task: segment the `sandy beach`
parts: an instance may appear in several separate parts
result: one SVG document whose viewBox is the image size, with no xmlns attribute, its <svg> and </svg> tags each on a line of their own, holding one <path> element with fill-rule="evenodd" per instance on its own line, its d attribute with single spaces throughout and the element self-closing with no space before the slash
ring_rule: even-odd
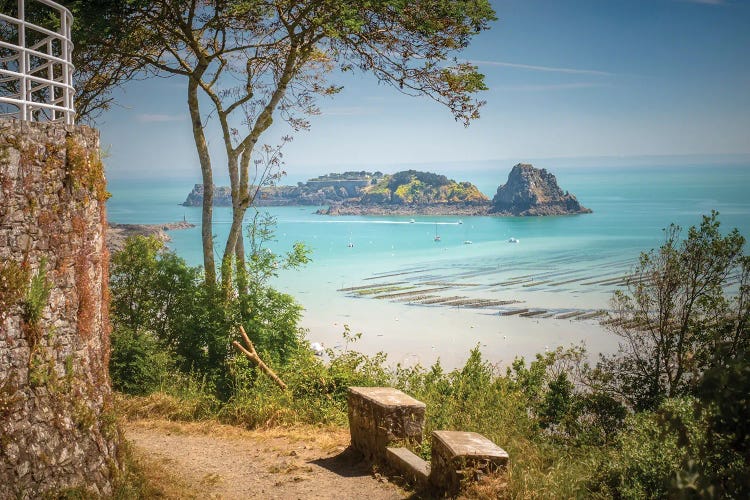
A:
<svg viewBox="0 0 750 500">
<path fill-rule="evenodd" d="M 301 325 L 309 330 L 308 339 L 339 350 L 347 348 L 341 336 L 346 323 L 353 332 L 362 332 L 361 339 L 348 347 L 371 355 L 381 351 L 388 353 L 388 363 L 411 366 L 419 363 L 427 367 L 439 359 L 445 369 L 461 368 L 471 349 L 478 345 L 487 360 L 501 367 L 508 366 L 515 357 L 533 358 L 536 353 L 562 346 L 585 344 L 591 357 L 595 357 L 600 352 L 611 352 L 616 349 L 617 338 L 605 329 L 595 320 L 560 320 L 552 318 L 525 318 L 517 316 L 503 316 L 491 311 L 458 307 L 416 306 L 362 299 L 348 299 L 345 308 L 307 311 Z"/>
</svg>

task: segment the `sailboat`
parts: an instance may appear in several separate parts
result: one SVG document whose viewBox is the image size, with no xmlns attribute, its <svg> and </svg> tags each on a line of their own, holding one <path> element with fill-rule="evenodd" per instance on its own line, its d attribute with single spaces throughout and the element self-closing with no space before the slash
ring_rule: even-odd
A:
<svg viewBox="0 0 750 500">
<path fill-rule="evenodd" d="M 347 245 L 348 248 L 352 248 L 354 247 L 354 243 L 352 241 L 352 237 L 350 232 L 350 234 L 349 241 Z"/>
<path fill-rule="evenodd" d="M 435 234 L 434 241 L 437 242 L 441 241 L 441 239 L 438 233 L 437 228 L 437 222 L 435 225 Z"/>
</svg>

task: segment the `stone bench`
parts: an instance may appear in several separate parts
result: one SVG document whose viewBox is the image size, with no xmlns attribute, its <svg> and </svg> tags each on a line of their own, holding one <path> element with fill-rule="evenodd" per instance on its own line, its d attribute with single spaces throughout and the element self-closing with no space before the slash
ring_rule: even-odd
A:
<svg viewBox="0 0 750 500">
<path fill-rule="evenodd" d="M 471 432 L 449 431 L 433 431 L 432 436 L 432 448 L 429 481 L 431 485 L 440 490 L 452 494 L 458 493 L 462 481 L 474 481 L 479 474 L 491 472 L 507 465 L 509 457 L 507 452 L 485 437 L 477 433 Z"/>
<path fill-rule="evenodd" d="M 386 457 L 386 448 L 393 443 L 408 442 L 421 443 L 423 434 L 425 409 L 425 404 L 396 389 L 387 387 L 350 387 L 348 393 L 348 415 L 352 446 L 369 460 L 384 461 Z"/>
</svg>

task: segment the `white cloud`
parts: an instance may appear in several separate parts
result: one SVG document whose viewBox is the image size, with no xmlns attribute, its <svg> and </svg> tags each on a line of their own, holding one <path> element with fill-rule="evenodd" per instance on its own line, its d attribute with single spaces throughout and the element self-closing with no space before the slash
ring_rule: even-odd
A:
<svg viewBox="0 0 750 500">
<path fill-rule="evenodd" d="M 583 74 L 601 76 L 614 76 L 613 73 L 603 71 L 587 69 L 556 67 L 534 65 L 515 63 L 500 61 L 476 60 L 472 60 L 471 63 L 481 66 L 483 65 L 490 66 L 505 67 L 533 71 L 548 72 L 572 74 Z"/>
<path fill-rule="evenodd" d="M 144 123 L 151 123 L 170 122 L 181 121 L 185 120 L 185 116 L 180 114 L 153 114 L 146 113 L 142 114 L 138 114 L 136 117 L 137 121 Z"/>
</svg>

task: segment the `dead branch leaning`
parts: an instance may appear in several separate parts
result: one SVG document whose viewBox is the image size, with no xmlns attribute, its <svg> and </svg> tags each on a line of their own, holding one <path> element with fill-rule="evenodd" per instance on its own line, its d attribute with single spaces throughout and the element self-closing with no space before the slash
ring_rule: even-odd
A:
<svg viewBox="0 0 750 500">
<path fill-rule="evenodd" d="M 263 362 L 257 353 L 252 342 L 251 342 L 244 329 L 240 324 L 239 329 L 247 348 L 243 347 L 239 342 L 235 341 L 232 342 L 235 347 L 258 366 L 261 370 L 273 380 L 275 384 L 283 390 L 287 390 L 287 385 L 276 375 L 274 371 Z"/>
</svg>

